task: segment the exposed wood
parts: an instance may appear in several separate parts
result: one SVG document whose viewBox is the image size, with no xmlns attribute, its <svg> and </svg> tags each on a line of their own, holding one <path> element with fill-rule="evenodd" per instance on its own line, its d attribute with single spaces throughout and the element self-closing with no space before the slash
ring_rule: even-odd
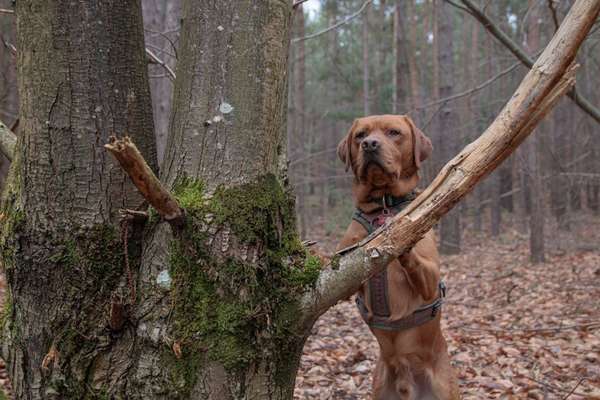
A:
<svg viewBox="0 0 600 400">
<path fill-rule="evenodd" d="M 0 120 L 0 151 L 8 160 L 12 160 L 14 155 L 15 148 L 17 140 L 16 135 Z"/>
<path fill-rule="evenodd" d="M 475 17 L 488 31 L 491 34 L 505 46 L 518 59 L 529 68 L 533 67 L 534 60 L 514 41 L 507 35 L 480 9 L 470 0 L 460 0 L 468 9 L 469 13 Z M 581 109 L 600 124 L 600 110 L 584 97 L 578 94 L 574 86 L 567 94 Z M 446 0 L 449 4 L 456 5 L 453 2 Z"/>
<path fill-rule="evenodd" d="M 467 146 L 445 166 L 427 189 L 405 209 L 372 235 L 352 248 L 342 252 L 341 257 L 323 270 L 315 288 L 303 297 L 302 304 L 307 321 L 311 321 L 341 299 L 346 298 L 356 291 L 365 280 L 382 269 L 392 260 L 408 250 L 445 214 L 470 191 L 481 179 L 492 171 L 517 148 L 562 96 L 574 85 L 576 66 L 572 64 L 578 49 L 588 33 L 600 11 L 600 0 L 578 0 L 571 9 L 560 28 L 506 105 L 494 121 L 478 139 Z"/>
<path fill-rule="evenodd" d="M 113 136 L 110 143 L 104 146 L 117 160 L 130 177 L 137 188 L 150 205 L 152 205 L 161 216 L 172 225 L 181 226 L 184 220 L 184 215 L 183 211 L 174 197 L 163 186 L 146 162 L 134 143 L 127 136 L 119 140 Z"/>
</svg>

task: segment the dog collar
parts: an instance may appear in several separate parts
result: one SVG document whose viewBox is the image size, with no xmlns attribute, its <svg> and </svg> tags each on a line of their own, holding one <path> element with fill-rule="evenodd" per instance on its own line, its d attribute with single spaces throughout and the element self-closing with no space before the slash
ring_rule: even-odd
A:
<svg viewBox="0 0 600 400">
<path fill-rule="evenodd" d="M 371 212 L 367 213 L 358 208 L 356 210 L 353 216 L 353 219 L 362 225 L 365 230 L 370 234 L 385 223 L 387 219 L 397 214 L 416 198 L 416 193 L 413 191 L 404 196 L 398 197 L 387 194 L 377 199 L 372 199 L 371 202 L 379 205 L 380 207 Z"/>
</svg>

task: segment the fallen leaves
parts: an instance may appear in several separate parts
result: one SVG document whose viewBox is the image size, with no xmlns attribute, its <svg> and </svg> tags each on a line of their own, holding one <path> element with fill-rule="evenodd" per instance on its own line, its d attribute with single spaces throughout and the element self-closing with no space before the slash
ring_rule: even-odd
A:
<svg viewBox="0 0 600 400">
<path fill-rule="evenodd" d="M 528 242 L 518 232 L 512 231 L 495 239 L 465 238 L 464 254 L 442 258 L 442 273 L 449 289 L 443 312 L 443 329 L 448 342 L 452 362 L 458 373 L 463 399 L 600 399 L 600 245 L 593 250 L 579 246 L 581 237 L 589 243 L 600 243 L 599 220 L 584 221 L 579 230 L 570 233 L 551 231 L 546 243 L 548 250 L 547 263 L 532 266 L 528 260 Z M 378 345 L 360 318 L 353 302 L 346 301 L 333 307 L 317 323 L 305 347 L 296 384 L 295 399 L 368 399 L 371 391 L 371 377 L 378 355 Z"/>
</svg>

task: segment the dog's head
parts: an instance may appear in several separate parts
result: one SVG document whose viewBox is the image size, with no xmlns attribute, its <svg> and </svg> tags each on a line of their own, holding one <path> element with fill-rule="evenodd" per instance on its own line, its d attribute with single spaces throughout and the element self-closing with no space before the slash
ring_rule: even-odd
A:
<svg viewBox="0 0 600 400">
<path fill-rule="evenodd" d="M 355 185 L 362 185 L 364 190 L 370 192 L 374 189 L 379 189 L 395 195 L 402 195 L 414 188 L 418 179 L 418 171 L 422 161 L 428 158 L 432 151 L 431 141 L 419 130 L 408 116 L 402 115 L 380 115 L 356 119 L 345 138 L 340 142 L 337 149 L 339 157 L 346 165 L 346 170 L 351 168 L 355 177 Z"/>
</svg>

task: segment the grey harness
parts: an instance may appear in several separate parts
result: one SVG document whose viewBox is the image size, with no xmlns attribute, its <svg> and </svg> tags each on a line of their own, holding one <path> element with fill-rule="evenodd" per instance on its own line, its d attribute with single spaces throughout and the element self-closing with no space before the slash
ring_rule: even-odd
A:
<svg viewBox="0 0 600 400">
<path fill-rule="evenodd" d="M 439 296 L 434 302 L 420 307 L 410 315 L 396 320 L 390 320 L 390 310 L 388 298 L 387 270 L 383 270 L 368 280 L 370 301 L 372 313 L 369 312 L 361 295 L 356 295 L 356 304 L 363 319 L 370 327 L 390 331 L 397 331 L 409 329 L 422 325 L 434 319 L 441 308 L 446 292 L 446 286 L 442 280 L 439 284 Z M 396 197 L 386 194 L 381 200 L 382 207 L 371 213 L 365 213 L 358 208 L 352 218 L 364 227 L 369 235 L 385 223 L 387 219 L 397 214 L 416 198 L 416 193 L 412 192 L 402 197 Z"/>
</svg>

